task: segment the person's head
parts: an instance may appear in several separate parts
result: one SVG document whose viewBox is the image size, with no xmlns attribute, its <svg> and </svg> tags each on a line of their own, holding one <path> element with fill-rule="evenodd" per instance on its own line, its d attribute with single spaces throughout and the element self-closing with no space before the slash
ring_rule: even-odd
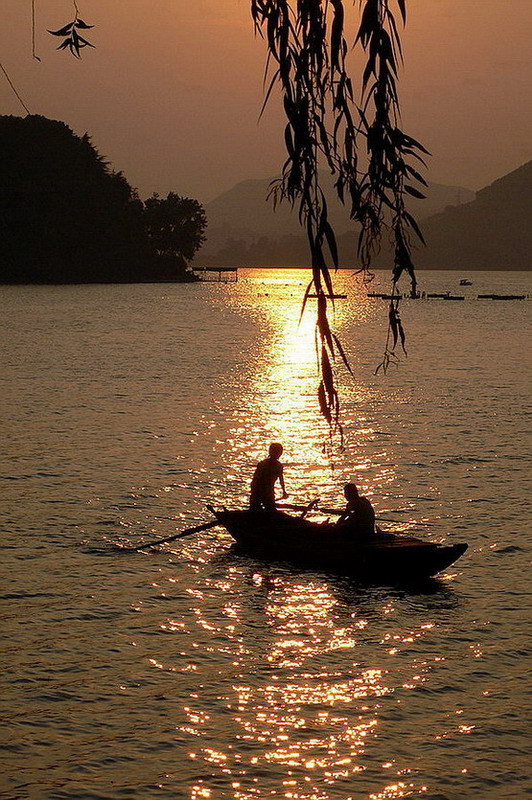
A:
<svg viewBox="0 0 532 800">
<path fill-rule="evenodd" d="M 353 501 L 359 497 L 358 489 L 354 483 L 347 483 L 344 487 L 344 495 L 347 501 Z"/>
<path fill-rule="evenodd" d="M 283 452 L 283 448 L 281 444 L 277 443 L 271 443 L 269 446 L 269 457 L 276 460 L 279 459 Z"/>
</svg>

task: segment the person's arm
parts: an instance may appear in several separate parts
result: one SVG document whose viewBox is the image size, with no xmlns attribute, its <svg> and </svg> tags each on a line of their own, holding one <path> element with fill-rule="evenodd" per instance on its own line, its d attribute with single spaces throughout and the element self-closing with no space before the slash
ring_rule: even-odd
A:
<svg viewBox="0 0 532 800">
<path fill-rule="evenodd" d="M 355 509 L 352 508 L 348 501 L 344 510 L 340 515 L 339 520 L 338 518 L 337 524 L 347 522 L 347 520 L 353 521 L 355 517 Z"/>
<path fill-rule="evenodd" d="M 279 480 L 280 484 L 283 494 L 282 499 L 286 499 L 289 495 L 287 493 L 285 488 L 284 477 L 283 467 L 280 463 Z"/>
<path fill-rule="evenodd" d="M 319 500 L 320 499 L 316 499 L 312 501 L 304 508 L 304 509 L 300 515 L 299 518 L 303 520 L 306 516 L 314 506 L 318 504 Z"/>
</svg>

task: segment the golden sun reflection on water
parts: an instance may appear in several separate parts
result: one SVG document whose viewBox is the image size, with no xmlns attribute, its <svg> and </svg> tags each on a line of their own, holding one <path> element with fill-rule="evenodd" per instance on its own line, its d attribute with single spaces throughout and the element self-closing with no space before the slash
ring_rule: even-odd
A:
<svg viewBox="0 0 532 800">
<path fill-rule="evenodd" d="M 305 785 L 317 769 L 328 785 L 364 770 L 360 760 L 369 740 L 376 732 L 379 720 L 366 708 L 355 721 L 342 713 L 342 707 L 361 699 L 378 697 L 389 692 L 381 670 L 360 667 L 354 662 L 349 677 L 331 668 L 330 654 L 338 649 L 354 650 L 357 644 L 355 632 L 364 628 L 348 625 L 339 626 L 335 620 L 335 608 L 338 602 L 325 582 L 307 581 L 274 584 L 268 596 L 265 611 L 274 634 L 266 658 L 275 670 L 272 674 L 273 680 L 258 691 L 249 685 L 236 686 L 241 712 L 255 706 L 255 714 L 238 717 L 244 731 L 239 735 L 243 740 L 262 741 L 266 746 L 263 757 L 265 762 L 288 770 L 303 770 L 306 774 L 298 779 L 295 773 L 284 785 L 292 787 L 286 797 L 303 798 L 315 796 Z"/>
<path fill-rule="evenodd" d="M 8 287 L 7 387 L 14 399 L 6 455 L 4 534 L 6 667 L 3 671 L 2 712 L 11 736 L 0 754 L 8 796 L 161 800 L 279 800 L 387 800 L 411 796 L 498 799 L 507 792 L 519 798 L 528 778 L 522 665 L 528 642 L 523 607 L 527 595 L 524 455 L 526 399 L 520 366 L 524 305 L 405 303 L 402 310 L 409 334 L 410 360 L 387 380 L 373 380 L 374 356 L 380 345 L 384 304 L 375 303 L 370 329 L 355 322 L 365 305 L 352 295 L 337 304 L 335 329 L 349 349 L 356 376 L 352 381 L 339 367 L 348 450 L 344 453 L 322 453 L 327 431 L 316 410 L 312 305 L 296 330 L 303 285 L 262 287 L 245 279 L 234 286 Z M 320 495 L 326 506 L 338 503 L 345 478 L 355 479 L 385 518 L 393 508 L 433 523 L 427 532 L 469 542 L 471 555 L 455 568 L 459 579 L 423 593 L 358 585 L 320 572 L 305 572 L 231 553 L 228 535 L 206 531 L 149 553 L 119 554 L 107 546 L 120 525 L 132 546 L 207 520 L 206 501 L 239 504 L 247 493 L 253 465 L 275 438 L 284 441 L 287 485 L 294 502 Z M 415 354 L 427 347 L 431 360 Z"/>
<path fill-rule="evenodd" d="M 147 660 L 153 672 L 176 672 L 190 690 L 176 717 L 174 731 L 185 743 L 185 759 L 191 766 L 190 799 L 262 800 L 268 796 L 300 800 L 388 800 L 420 794 L 426 790 L 413 759 L 392 733 L 406 724 L 402 717 L 405 697 L 434 691 L 428 679 L 435 664 L 444 660 L 439 652 L 424 653 L 423 641 L 435 626 L 425 612 L 413 619 L 403 613 L 398 595 L 362 593 L 320 573 L 295 573 L 282 567 L 229 560 L 226 539 L 206 538 L 179 543 L 179 561 L 186 563 L 187 583 L 181 587 L 187 613 L 159 619 L 159 630 L 180 642 L 172 655 L 151 652 Z M 236 383 L 231 383 L 231 415 L 216 434 L 222 463 L 232 460 L 220 482 L 220 501 L 232 505 L 245 503 L 253 465 L 264 456 L 269 441 L 283 442 L 286 483 L 292 503 L 320 497 L 324 506 L 340 506 L 343 482 L 354 479 L 381 511 L 396 487 L 399 439 L 391 416 L 382 416 L 382 385 L 357 368 L 352 379 L 339 364 L 337 374 L 342 385 L 343 420 L 347 429 L 346 451 L 328 446 L 328 428 L 318 414 L 315 324 L 315 303 L 311 299 L 298 325 L 303 289 L 299 279 L 261 277 L 262 291 L 256 279 L 239 282 L 227 303 L 250 323 L 252 347 Z M 365 298 L 351 297 L 349 303 L 336 305 L 334 328 L 348 347 L 354 318 L 367 312 Z M 434 742 L 472 732 L 468 719 L 460 728 L 446 719 L 431 735 Z M 411 752 L 417 734 L 406 732 Z M 158 595 L 171 596 L 179 586 Z M 407 402 L 396 389 L 396 401 Z"/>
<path fill-rule="evenodd" d="M 273 668 L 270 681 L 258 687 L 254 682 L 233 684 L 236 706 L 234 719 L 237 724 L 236 745 L 240 752 L 263 750 L 251 758 L 252 769 L 272 768 L 285 772 L 282 796 L 305 800 L 317 797 L 327 800 L 329 793 L 315 784 L 316 779 L 330 786 L 364 771 L 366 767 L 361 761 L 369 743 L 378 733 L 378 706 L 374 700 L 391 692 L 385 681 L 385 672 L 378 668 L 359 667 L 355 660 L 348 676 L 331 668 L 329 654 L 338 648 L 355 649 L 356 635 L 366 627 L 367 619 L 357 619 L 356 624 L 339 626 L 334 617 L 338 602 L 325 583 L 317 581 L 269 582 L 264 611 L 273 634 L 266 658 Z M 212 766 L 226 769 L 232 754 L 202 746 L 201 757 Z M 345 712 L 355 701 L 361 704 L 356 718 Z M 208 721 L 193 711 L 188 720 L 193 725 Z M 249 790 L 247 794 L 241 787 L 234 797 L 255 797 L 261 795 Z M 230 616 L 238 621 L 238 608 L 229 606 Z M 286 658 L 287 647 L 296 653 Z"/>
<path fill-rule="evenodd" d="M 226 578 L 203 584 L 185 590 L 190 599 L 192 645 L 179 671 L 204 681 L 203 654 L 226 660 L 228 686 L 215 697 L 224 706 L 223 723 L 193 699 L 178 730 L 194 743 L 188 756 L 201 771 L 232 783 L 225 796 L 235 800 L 260 800 L 267 796 L 309 800 L 354 800 L 360 796 L 355 789 L 358 780 L 380 788 L 372 800 L 389 800 L 425 791 L 410 770 L 410 763 L 388 748 L 380 766 L 382 780 L 375 783 L 374 753 L 382 749 L 386 716 L 393 709 L 400 711 L 403 696 L 422 687 L 435 659 L 410 656 L 410 651 L 433 626 L 425 617 L 417 624 L 397 624 L 397 603 L 388 597 L 376 607 L 350 606 L 338 585 L 324 577 L 255 571 L 251 579 L 256 604 L 248 608 L 234 588 L 242 577 L 238 567 L 229 567 Z M 284 277 L 266 279 L 266 290 L 259 291 L 253 281 L 239 283 L 232 302 L 253 321 L 259 316 L 263 336 L 257 351 L 250 353 L 248 380 L 226 438 L 219 441 L 226 451 L 237 454 L 224 483 L 236 487 L 231 502 L 245 502 L 248 481 L 240 480 L 264 454 L 269 441 L 283 442 L 286 483 L 293 503 L 320 496 L 324 505 L 340 505 L 342 483 L 354 478 L 364 493 L 375 499 L 385 497 L 397 476 L 393 442 L 383 437 L 375 421 L 381 398 L 374 382 L 356 371 L 353 379 L 339 366 L 344 418 L 348 431 L 346 452 L 327 447 L 329 430 L 317 411 L 316 318 L 315 301 L 310 300 L 299 324 L 303 286 Z M 336 306 L 334 329 L 345 340 L 353 316 L 365 313 L 365 298 Z M 191 799 L 216 795 L 216 784 L 206 781 L 195 784 Z M 218 724 L 229 731 L 226 746 L 220 734 L 209 741 L 209 731 Z M 160 627 L 170 632 L 183 633 L 168 620 Z M 216 608 L 209 608 L 209 597 L 224 597 Z M 257 633 L 246 626 L 251 617 Z M 192 571 L 201 558 L 196 553 Z M 209 643 L 199 644 L 206 633 Z"/>
<path fill-rule="evenodd" d="M 345 452 L 339 449 L 339 435 L 330 440 L 330 430 L 319 412 L 317 396 L 318 377 L 316 329 L 316 300 L 310 297 L 301 316 L 304 287 L 300 276 L 292 277 L 285 271 L 272 271 L 266 276 L 248 278 L 239 285 L 240 299 L 234 302 L 252 315 L 258 315 L 269 334 L 261 341 L 248 395 L 244 400 L 238 424 L 233 427 L 229 443 L 237 452 L 245 440 L 245 455 L 253 460 L 263 458 L 268 441 L 280 441 L 285 449 L 284 460 L 287 466 L 288 491 L 295 502 L 319 497 L 337 505 L 342 500 L 341 485 L 354 477 L 364 493 L 371 497 L 396 478 L 394 459 L 380 441 L 377 447 L 375 427 L 368 413 L 379 397 L 372 383 L 357 368 L 357 353 L 346 337 L 349 326 L 364 318 L 369 310 L 364 288 L 346 275 L 341 280 L 348 284 L 349 299 L 336 301 L 329 311 L 332 326 L 348 352 L 355 375 L 351 377 L 338 356 L 336 366 L 342 401 L 342 421 L 347 434 Z"/>
<path fill-rule="evenodd" d="M 193 636 L 180 672 L 185 676 L 191 665 L 185 663 L 192 655 L 196 671 L 188 704 L 183 707 L 183 723 L 176 730 L 188 740 L 188 759 L 196 764 L 198 773 L 212 776 L 194 784 L 189 798 L 216 797 L 220 780 L 233 788 L 221 796 L 236 800 L 260 800 L 264 797 L 281 797 L 296 800 L 356 800 L 389 800 L 418 794 L 426 791 L 398 743 L 390 747 L 388 727 L 390 713 L 400 714 L 405 695 L 417 691 L 440 656 L 429 658 L 416 645 L 435 628 L 424 612 L 415 619 L 398 618 L 399 602 L 386 595 L 376 595 L 373 600 L 323 576 L 293 574 L 265 567 L 247 577 L 255 599 L 243 598 L 235 591 L 246 570 L 230 567 L 228 579 L 204 580 L 188 593 L 193 624 L 188 632 L 176 627 L 170 618 L 160 627 L 170 633 Z M 225 668 L 215 673 L 226 682 L 218 686 L 216 676 L 205 672 L 205 658 L 208 652 L 225 661 Z M 446 736 L 468 733 L 473 728 L 465 723 L 446 725 Z M 207 678 L 207 686 L 216 692 L 216 702 L 206 705 L 200 700 Z M 210 633 L 210 642 L 201 644 L 193 625 Z M 384 750 L 388 756 L 375 766 L 375 754 Z M 373 794 L 355 791 L 367 781 Z M 161 670 L 163 664 L 152 656 L 151 665 Z M 374 787 L 379 769 L 381 780 L 378 792 Z"/>
</svg>

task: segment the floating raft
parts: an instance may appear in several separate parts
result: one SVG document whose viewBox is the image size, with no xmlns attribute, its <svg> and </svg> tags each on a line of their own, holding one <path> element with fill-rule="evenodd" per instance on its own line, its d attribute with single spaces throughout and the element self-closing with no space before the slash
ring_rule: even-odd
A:
<svg viewBox="0 0 532 800">
<path fill-rule="evenodd" d="M 411 294 L 395 295 L 373 292 L 367 292 L 367 298 L 375 298 L 388 300 L 409 299 L 437 299 L 455 301 L 461 301 L 465 300 L 465 296 L 461 295 L 453 295 L 449 292 L 427 293 L 417 294 L 414 298 Z M 525 300 L 530 296 L 526 294 L 516 295 L 482 294 L 477 294 L 478 299 L 505 300 Z M 470 284 L 462 284 L 465 285 L 472 285 Z"/>
<path fill-rule="evenodd" d="M 449 291 L 445 293 L 429 293 L 425 296 L 430 299 L 437 299 L 435 298 L 446 300 L 463 300 L 466 298 L 463 296 L 459 296 L 451 295 Z"/>
<path fill-rule="evenodd" d="M 527 295 L 524 294 L 520 295 L 509 295 L 487 294 L 479 294 L 478 299 L 506 300 L 523 300 L 527 298 Z"/>
<path fill-rule="evenodd" d="M 238 268 L 234 267 L 205 267 L 198 266 L 193 268 L 193 271 L 201 281 L 208 282 L 238 282 Z"/>
</svg>

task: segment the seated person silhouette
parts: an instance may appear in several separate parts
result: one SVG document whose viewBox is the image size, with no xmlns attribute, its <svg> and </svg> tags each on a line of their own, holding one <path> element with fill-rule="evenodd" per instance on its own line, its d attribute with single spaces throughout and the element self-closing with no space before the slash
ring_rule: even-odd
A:
<svg viewBox="0 0 532 800">
<path fill-rule="evenodd" d="M 372 539 L 375 535 L 375 513 L 371 502 L 365 497 L 359 495 L 356 485 L 352 483 L 347 483 L 344 487 L 344 493 L 347 503 L 344 511 L 338 520 L 338 524 L 349 528 L 360 541 Z"/>
<path fill-rule="evenodd" d="M 286 499 L 288 496 L 285 489 L 283 470 L 283 466 L 279 460 L 283 452 L 283 448 L 281 444 L 277 443 L 272 443 L 269 447 L 269 455 L 257 465 L 251 482 L 250 503 L 249 507 L 251 511 L 265 510 L 266 511 L 276 511 L 274 486 L 278 479 L 283 493 L 282 499 Z"/>
</svg>

